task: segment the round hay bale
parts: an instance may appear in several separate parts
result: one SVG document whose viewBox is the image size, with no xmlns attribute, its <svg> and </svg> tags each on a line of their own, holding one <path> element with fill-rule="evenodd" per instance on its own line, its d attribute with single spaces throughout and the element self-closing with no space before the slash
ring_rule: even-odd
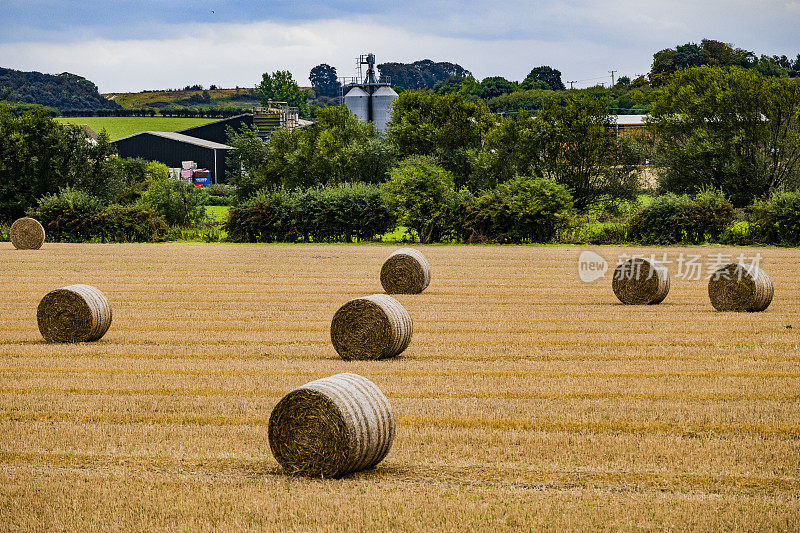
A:
<svg viewBox="0 0 800 533">
<path fill-rule="evenodd" d="M 718 311 L 740 311 L 757 312 L 764 311 L 770 304 L 774 295 L 774 287 L 771 279 L 765 271 L 754 265 L 749 267 L 742 264 L 730 263 L 722 266 L 714 272 L 709 280 L 708 293 L 712 306 Z"/>
<path fill-rule="evenodd" d="M 388 257 L 381 268 L 380 281 L 387 294 L 418 294 L 428 287 L 431 278 L 429 262 L 420 251 L 410 248 L 403 248 L 395 251 Z"/>
<path fill-rule="evenodd" d="M 39 249 L 45 241 L 45 230 L 39 221 L 29 217 L 25 217 L 15 220 L 9 231 L 10 240 L 16 249 Z"/>
<path fill-rule="evenodd" d="M 660 262 L 637 257 L 628 260 L 618 265 L 615 271 L 612 283 L 613 292 L 622 303 L 627 305 L 658 304 L 666 298 L 670 288 L 670 280 L 667 268 Z"/>
<path fill-rule="evenodd" d="M 58 342 L 56 343 L 94 341 L 100 339 L 109 329 L 112 319 L 112 313 L 109 301 L 101 291 L 94 287 L 82 284 L 76 284 L 53 290 L 43 297 L 38 306 L 37 315 L 39 330 L 47 342 Z"/>
<path fill-rule="evenodd" d="M 404 351 L 411 341 L 413 326 L 409 313 L 396 299 L 384 294 L 376 294 L 351 300 L 341 306 L 332 319 L 331 328 L 331 339 L 334 347 L 341 357 L 346 360 L 357 359 L 363 360 L 393 357 Z"/>
<path fill-rule="evenodd" d="M 272 411 L 268 426 L 269 442 L 272 453 L 287 474 L 320 477 L 338 477 L 375 466 L 389 453 L 395 433 L 395 422 L 392 409 L 387 398 L 374 383 L 364 377 L 350 373 L 343 373 L 313 381 L 294 390 L 282 398 Z"/>
</svg>

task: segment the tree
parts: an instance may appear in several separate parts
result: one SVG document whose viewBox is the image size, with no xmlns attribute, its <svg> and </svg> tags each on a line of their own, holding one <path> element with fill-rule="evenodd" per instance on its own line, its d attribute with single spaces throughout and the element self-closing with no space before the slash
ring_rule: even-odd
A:
<svg viewBox="0 0 800 533">
<path fill-rule="evenodd" d="M 32 110 L 16 117 L 5 104 L 0 104 L 0 220 L 9 221 L 23 215 L 26 210 L 36 204 L 37 199 L 47 194 L 55 194 L 59 189 L 70 186 L 87 189 L 92 194 L 95 187 L 110 201 L 119 189 L 113 182 L 114 178 L 107 173 L 107 158 L 114 150 L 104 135 L 96 146 L 90 143 L 84 131 L 80 128 L 61 125 L 41 108 Z"/>
<path fill-rule="evenodd" d="M 496 120 L 484 103 L 480 101 L 468 101 L 464 95 L 457 93 L 439 95 L 429 91 L 404 91 L 395 101 L 392 108 L 392 119 L 387 130 L 386 135 L 396 148 L 399 157 L 418 155 L 431 156 L 448 171 L 452 172 L 459 187 L 465 184 L 470 172 L 468 151 L 481 147 L 482 135 L 489 130 Z"/>
<path fill-rule="evenodd" d="M 385 183 L 384 188 L 388 195 L 390 208 L 396 215 L 399 223 L 408 227 L 424 243 L 439 242 L 446 228 L 449 216 L 449 209 L 455 195 L 453 175 L 436 164 L 434 160 L 428 157 L 413 156 L 404 160 L 390 171 L 390 179 Z"/>
<path fill-rule="evenodd" d="M 233 168 L 242 168 L 230 179 L 237 188 L 237 196 L 243 201 L 261 188 L 289 188 L 339 184 L 358 181 L 374 183 L 384 181 L 388 170 L 394 162 L 394 155 L 387 140 L 378 135 L 371 123 L 360 122 L 345 106 L 334 106 L 318 110 L 314 125 L 294 130 L 278 129 L 271 133 L 269 141 L 266 145 L 258 138 L 253 130 L 245 129 L 238 133 L 229 134 L 229 144 L 234 147 L 228 164 Z"/>
<path fill-rule="evenodd" d="M 434 91 L 438 94 L 460 93 L 464 95 L 476 94 L 480 84 L 471 76 L 466 77 L 452 76 L 445 81 L 440 81 L 435 84 Z"/>
<path fill-rule="evenodd" d="M 660 169 L 660 185 L 663 190 L 680 194 L 712 188 L 722 190 L 736 206 L 742 206 L 781 187 L 795 188 L 800 178 L 798 136 L 798 112 L 800 108 L 800 84 L 790 79 L 765 76 L 754 70 L 731 67 L 727 69 L 703 66 L 677 72 L 651 105 L 652 129 L 658 141 L 655 163 Z"/>
<path fill-rule="evenodd" d="M 537 82 L 544 82 L 550 90 L 566 90 L 561 78 L 561 72 L 548 66 L 540 66 L 533 68 L 525 79 L 520 85 L 521 88 L 527 90 L 529 89 L 542 88 Z"/>
<path fill-rule="evenodd" d="M 473 76 L 470 72 L 459 65 L 447 62 L 434 62 L 428 58 L 408 64 L 392 62 L 377 65 L 382 80 L 391 79 L 392 84 L 407 89 L 433 89 L 438 82 L 444 82 L 451 77 L 467 78 Z"/>
<path fill-rule="evenodd" d="M 476 89 L 475 95 L 485 100 L 509 93 L 514 92 L 517 88 L 517 84 L 499 76 L 498 76 L 484 78 Z"/>
<path fill-rule="evenodd" d="M 283 71 L 279 70 L 271 74 L 267 73 L 263 73 L 261 82 L 256 88 L 256 94 L 260 97 L 262 105 L 267 106 L 269 101 L 287 102 L 288 106 L 293 106 L 298 108 L 301 115 L 306 116 L 308 112 L 307 101 L 307 96 L 305 92 L 301 90 L 290 72 L 285 70 Z"/>
<path fill-rule="evenodd" d="M 339 96 L 341 85 L 338 80 L 337 75 L 336 68 L 324 63 L 312 68 L 309 75 L 309 79 L 313 88 L 317 91 L 318 95 L 333 97 Z"/>
<path fill-rule="evenodd" d="M 531 124 L 531 141 L 534 152 L 530 160 L 535 175 L 542 175 L 566 186 L 572 195 L 576 209 L 583 210 L 606 201 L 627 201 L 633 199 L 638 188 L 638 180 L 633 161 L 625 160 L 622 156 L 624 152 L 619 150 L 611 118 L 608 113 L 608 101 L 582 93 L 570 93 L 562 99 L 547 100 Z"/>
</svg>

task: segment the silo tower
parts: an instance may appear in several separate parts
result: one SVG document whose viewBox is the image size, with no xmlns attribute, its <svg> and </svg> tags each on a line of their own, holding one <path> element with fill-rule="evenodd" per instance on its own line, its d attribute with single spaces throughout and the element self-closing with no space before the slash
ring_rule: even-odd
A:
<svg viewBox="0 0 800 533">
<path fill-rule="evenodd" d="M 358 57 L 357 69 L 359 74 L 357 78 L 343 78 L 341 83 L 344 102 L 348 109 L 363 122 L 372 122 L 377 130 L 383 132 L 391 117 L 391 105 L 398 95 L 391 87 L 391 83 L 387 76 L 377 79 L 375 69 L 375 54 L 369 53 Z M 366 66 L 366 74 L 363 73 L 363 66 Z"/>
</svg>

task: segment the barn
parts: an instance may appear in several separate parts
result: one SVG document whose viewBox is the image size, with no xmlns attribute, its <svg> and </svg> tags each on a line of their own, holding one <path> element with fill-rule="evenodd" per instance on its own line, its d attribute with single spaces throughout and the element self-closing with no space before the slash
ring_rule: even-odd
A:
<svg viewBox="0 0 800 533">
<path fill-rule="evenodd" d="M 148 160 L 158 161 L 172 168 L 180 168 L 183 161 L 193 161 L 197 163 L 197 167 L 207 169 L 211 172 L 211 183 L 226 183 L 226 157 L 233 148 L 228 145 L 176 132 L 146 131 L 112 141 L 116 147 L 120 157 L 142 158 Z"/>
<path fill-rule="evenodd" d="M 246 113 L 188 128 L 178 131 L 178 133 L 222 144 L 228 143 L 227 134 L 227 128 L 229 127 L 238 132 L 245 126 L 252 127 L 254 122 L 252 113 Z"/>
</svg>

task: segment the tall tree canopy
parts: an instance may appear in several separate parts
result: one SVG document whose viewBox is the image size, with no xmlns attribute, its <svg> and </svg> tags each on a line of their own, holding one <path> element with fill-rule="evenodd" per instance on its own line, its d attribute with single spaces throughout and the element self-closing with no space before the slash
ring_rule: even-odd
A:
<svg viewBox="0 0 800 533">
<path fill-rule="evenodd" d="M 519 86 L 525 90 L 540 88 L 555 90 L 565 90 L 565 86 L 561 78 L 561 72 L 548 66 L 541 66 L 533 68 L 525 79 Z M 542 87 L 540 83 L 546 84 L 546 87 Z"/>
<path fill-rule="evenodd" d="M 309 77 L 312 87 L 316 90 L 319 95 L 333 97 L 339 96 L 340 89 L 341 85 L 338 80 L 336 68 L 324 63 L 318 65 L 311 69 Z"/>
<path fill-rule="evenodd" d="M 457 64 L 446 62 L 435 62 L 429 59 L 425 59 L 408 64 L 393 62 L 377 64 L 382 80 L 390 78 L 393 85 L 408 89 L 433 89 L 438 82 L 444 82 L 453 76 L 464 78 L 472 76 L 470 72 Z"/>
<path fill-rule="evenodd" d="M 307 114 L 307 96 L 305 92 L 301 90 L 290 72 L 286 70 L 280 70 L 272 73 L 263 73 L 261 82 L 256 88 L 256 92 L 261 99 L 262 105 L 266 106 L 269 100 L 287 102 L 288 105 L 298 107 L 302 116 Z"/>
<path fill-rule="evenodd" d="M 662 170 L 660 185 L 666 192 L 693 193 L 706 188 L 720 188 L 736 205 L 743 206 L 779 187 L 796 188 L 800 177 L 800 147 L 798 143 L 800 103 L 800 84 L 797 80 L 765 76 L 753 69 L 729 68 L 702 66 L 676 72 L 654 101 L 651 108 L 652 126 L 658 140 L 656 163 Z"/>
</svg>

